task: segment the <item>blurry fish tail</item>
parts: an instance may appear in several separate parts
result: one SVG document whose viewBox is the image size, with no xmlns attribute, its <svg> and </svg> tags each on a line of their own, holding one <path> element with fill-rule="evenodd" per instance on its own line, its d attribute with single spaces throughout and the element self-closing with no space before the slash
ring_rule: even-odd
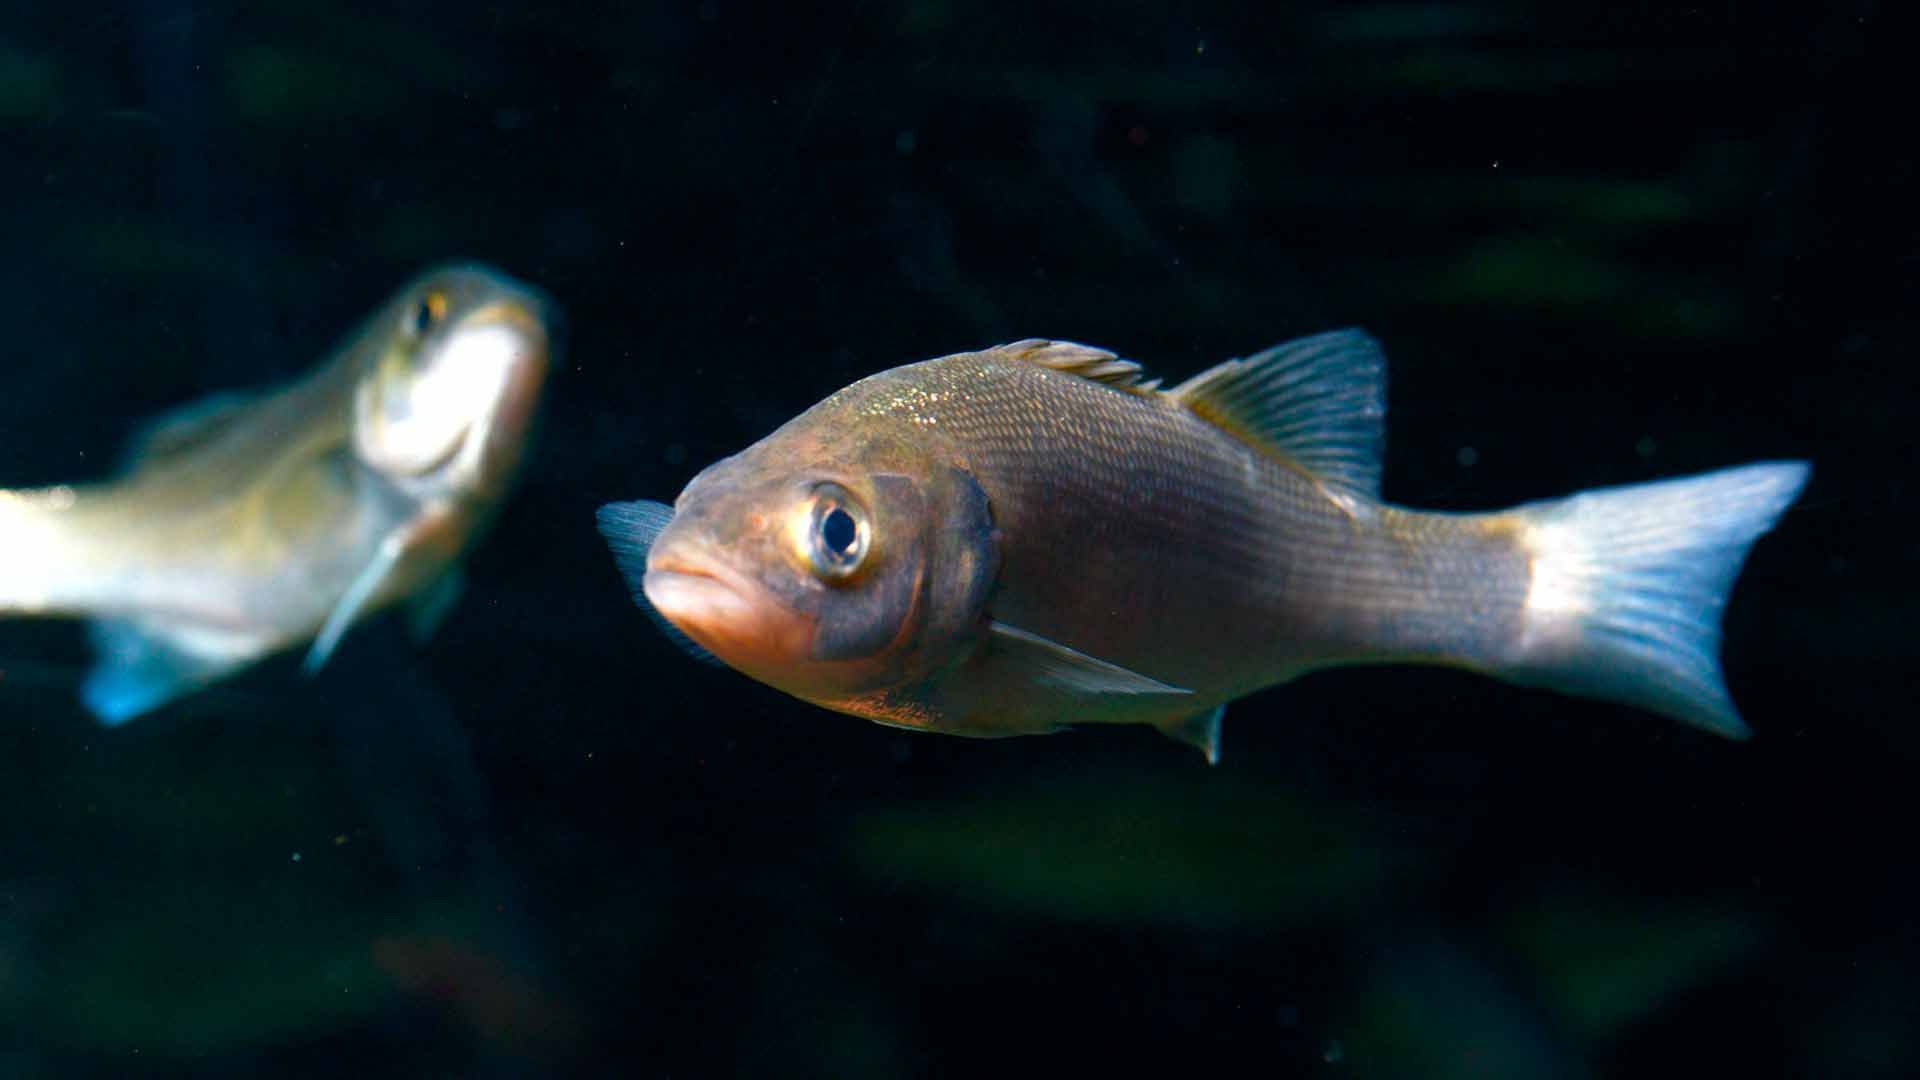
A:
<svg viewBox="0 0 1920 1080">
<path fill-rule="evenodd" d="M 61 567 L 70 549 L 65 511 L 72 509 L 77 496 L 71 488 L 59 487 L 27 490 L 0 489 L 0 614 L 18 615 L 65 612 L 71 605 Z"/>
<path fill-rule="evenodd" d="M 1637 706 L 1731 738 L 1749 734 L 1727 691 L 1718 660 L 1722 612 L 1746 554 L 1801 492 L 1810 472 L 1806 462 L 1766 462 L 1654 483 L 1588 491 L 1562 500 L 1528 505 L 1511 512 L 1531 564 L 1530 585 L 1516 650 L 1497 673 L 1508 681 Z"/>
</svg>

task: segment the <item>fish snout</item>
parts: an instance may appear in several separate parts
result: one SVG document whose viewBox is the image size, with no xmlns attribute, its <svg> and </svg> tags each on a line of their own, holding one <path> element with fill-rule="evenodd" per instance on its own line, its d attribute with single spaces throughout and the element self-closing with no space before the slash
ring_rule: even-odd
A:
<svg viewBox="0 0 1920 1080">
<path fill-rule="evenodd" d="M 705 544 L 686 534 L 677 540 L 670 534 L 682 523 L 677 518 L 649 553 L 642 589 L 653 610 L 696 643 L 725 662 L 763 681 L 775 682 L 796 659 L 806 656 L 814 636 L 814 620 L 793 609 L 759 581 L 728 564 Z"/>
</svg>

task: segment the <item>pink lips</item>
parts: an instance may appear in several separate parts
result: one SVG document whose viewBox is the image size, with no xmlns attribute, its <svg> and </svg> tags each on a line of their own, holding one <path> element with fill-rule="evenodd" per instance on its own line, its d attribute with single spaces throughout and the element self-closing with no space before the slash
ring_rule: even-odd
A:
<svg viewBox="0 0 1920 1080">
<path fill-rule="evenodd" d="M 768 595 L 757 583 L 720 562 L 690 559 L 656 549 L 643 582 L 643 592 L 658 614 L 723 661 L 762 681 L 777 680 L 807 654 L 813 632 L 812 621 L 791 611 Z"/>
<path fill-rule="evenodd" d="M 648 602 L 663 616 L 702 642 L 714 630 L 749 621 L 753 615 L 753 607 L 739 592 L 727 583 L 712 575 L 675 569 L 649 568 L 642 583 Z"/>
</svg>

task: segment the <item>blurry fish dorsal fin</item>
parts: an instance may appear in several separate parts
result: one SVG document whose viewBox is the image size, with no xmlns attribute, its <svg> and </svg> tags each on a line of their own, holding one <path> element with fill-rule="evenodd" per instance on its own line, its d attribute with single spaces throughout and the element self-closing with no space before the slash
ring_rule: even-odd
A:
<svg viewBox="0 0 1920 1080">
<path fill-rule="evenodd" d="M 252 661 L 257 650 L 243 640 L 217 640 L 218 634 L 196 635 L 161 624 L 130 619 L 104 619 L 93 622 L 89 628 L 97 659 L 81 688 L 81 700 L 103 725 L 117 726 L 201 688 Z"/>
<path fill-rule="evenodd" d="M 989 626 L 994 654 L 1019 663 L 1033 683 L 1087 695 L 1140 695 L 1144 694 L 1185 695 L 1192 691 L 1166 684 L 1147 676 L 1093 657 L 1047 638 L 994 620 Z"/>
<path fill-rule="evenodd" d="M 1377 342 L 1363 330 L 1347 329 L 1327 332 L 1277 345 L 1250 357 L 1223 362 L 1165 392 L 1197 415 L 1253 446 L 1278 453 L 1302 466 L 1328 487 L 1374 499 L 1379 498 L 1384 440 L 1386 372 L 1384 356 Z"/>
<path fill-rule="evenodd" d="M 1034 338 L 1008 343 L 991 350 L 1013 359 L 1069 374 L 1138 394 L 1147 394 L 1157 389 L 1160 380 L 1147 378 L 1141 365 L 1121 358 L 1109 351 L 1076 343 Z"/>
<path fill-rule="evenodd" d="M 130 439 L 123 461 L 124 470 L 130 472 L 148 465 L 177 458 L 213 441 L 247 410 L 261 396 L 254 393 L 229 391 L 216 393 L 165 412 L 151 419 Z"/>
<path fill-rule="evenodd" d="M 645 597 L 644 584 L 648 555 L 653 542 L 672 519 L 673 509 L 665 504 L 649 501 L 607 503 L 596 512 L 597 526 L 613 554 L 618 568 L 630 591 L 635 603 L 675 645 L 695 659 L 716 666 L 723 666 L 720 660 L 661 615 Z"/>
</svg>

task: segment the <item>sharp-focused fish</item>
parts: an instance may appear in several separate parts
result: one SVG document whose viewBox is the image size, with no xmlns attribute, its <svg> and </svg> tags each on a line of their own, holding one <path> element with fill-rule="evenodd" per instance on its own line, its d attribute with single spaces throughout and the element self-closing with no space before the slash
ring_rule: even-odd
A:
<svg viewBox="0 0 1920 1080">
<path fill-rule="evenodd" d="M 427 634 L 457 596 L 459 559 L 497 509 L 519 461 L 550 361 L 552 309 L 541 293 L 482 266 L 456 265 L 430 271 L 403 287 L 310 376 L 267 394 L 224 394 L 161 418 L 136 442 L 124 476 L 100 485 L 0 492 L 0 614 L 91 617 L 99 660 L 82 687 L 82 699 L 103 722 L 120 723 L 283 649 L 310 642 L 306 667 L 317 670 L 351 624 L 397 602 L 411 603 L 416 632 Z"/>
<path fill-rule="evenodd" d="M 841 390 L 744 451 L 700 472 L 674 504 L 620 503 L 602 508 L 599 523 L 639 600 L 696 646 L 752 677 L 813 703 L 891 725 L 980 737 L 1032 733 L 1088 722 L 1151 724 L 1215 757 L 1225 703 L 1321 667 L 1415 661 L 1462 666 L 1514 682 L 1631 704 L 1733 737 L 1746 734 L 1717 668 L 1720 613 L 1746 551 L 1800 492 L 1809 470 L 1803 462 L 1767 463 L 1480 514 L 1430 514 L 1379 500 L 1386 369 L 1376 342 L 1357 330 L 1306 338 L 1220 365 L 1168 390 L 1108 351 L 1033 339 L 886 370 Z"/>
</svg>

